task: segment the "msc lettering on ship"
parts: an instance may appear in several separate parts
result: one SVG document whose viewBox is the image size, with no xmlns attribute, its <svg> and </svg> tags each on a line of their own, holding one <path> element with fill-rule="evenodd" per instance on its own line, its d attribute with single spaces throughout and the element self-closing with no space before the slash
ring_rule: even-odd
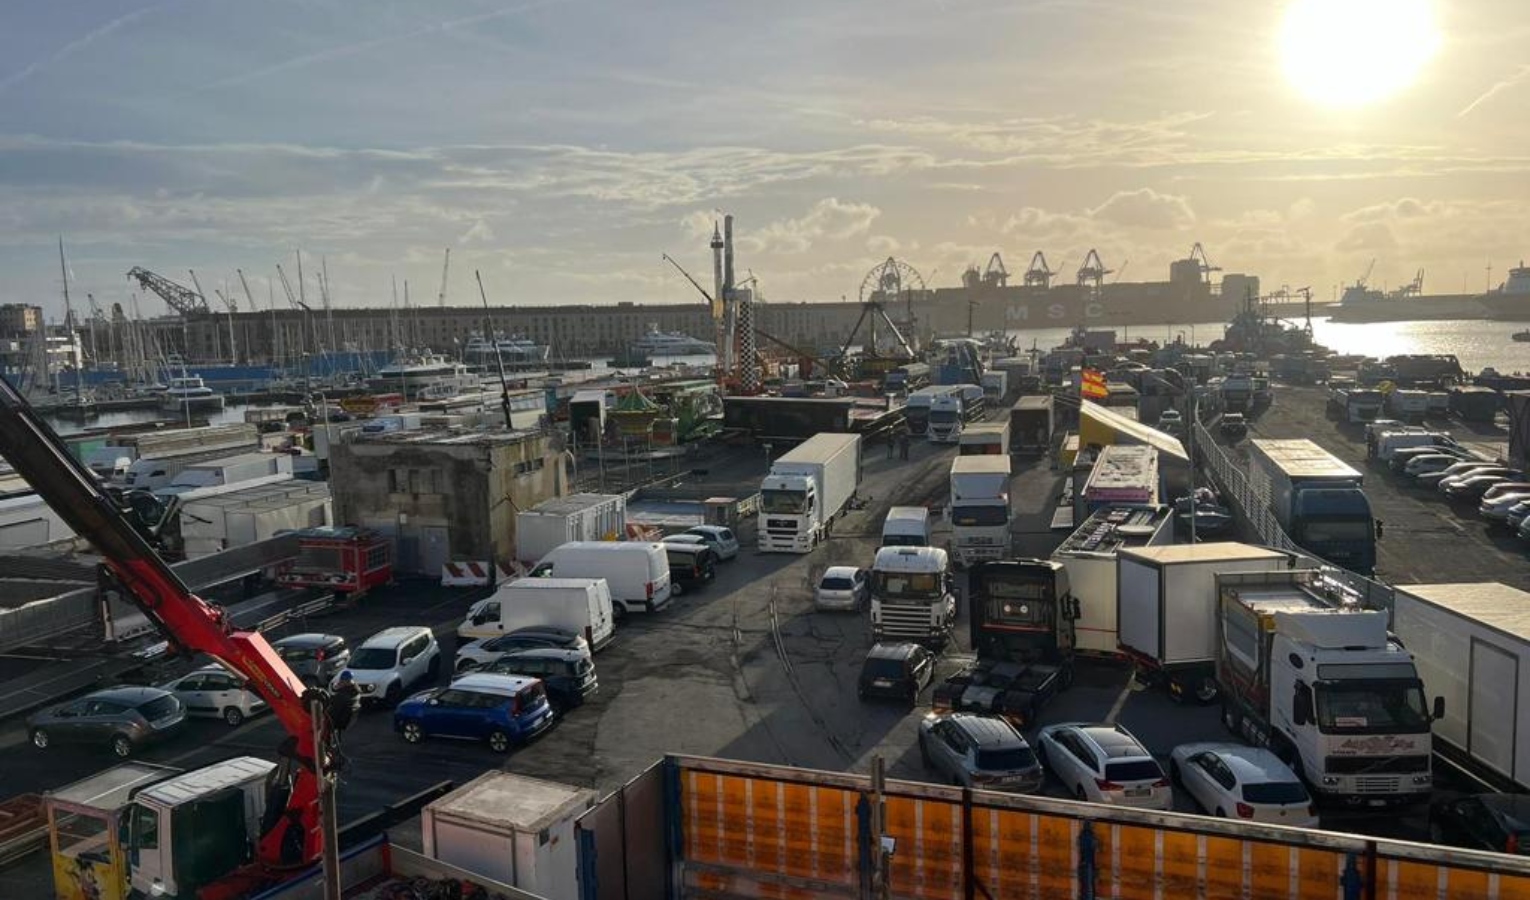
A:
<svg viewBox="0 0 1530 900">
<path fill-rule="evenodd" d="M 1079 317 L 1070 314 L 1068 305 L 1055 303 L 1038 308 L 1034 314 L 1030 305 L 1024 304 L 1007 306 L 1006 319 L 1010 322 L 1028 322 L 1034 320 L 1069 321 Z M 1104 315 L 1103 305 L 1097 302 L 1087 302 L 1082 306 L 1082 317 L 1086 319 L 1100 318 Z"/>
</svg>

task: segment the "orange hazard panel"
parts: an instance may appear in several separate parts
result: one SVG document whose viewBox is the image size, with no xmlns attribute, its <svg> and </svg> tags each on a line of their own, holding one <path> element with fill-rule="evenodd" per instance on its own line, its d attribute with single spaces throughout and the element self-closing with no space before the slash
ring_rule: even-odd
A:
<svg viewBox="0 0 1530 900">
<path fill-rule="evenodd" d="M 1156 831 L 1146 827 L 1119 826 L 1113 827 L 1097 822 L 1094 831 L 1099 840 L 1096 858 L 1100 873 L 1097 885 L 1101 896 L 1119 896 L 1128 900 L 1139 897 L 1148 900 L 1163 895 L 1159 887 L 1160 875 L 1157 862 Z"/>
<path fill-rule="evenodd" d="M 1255 842 L 1250 846 L 1249 881 L 1252 898 L 1287 898 L 1299 900 L 1293 893 L 1293 876 L 1300 852 L 1295 848 L 1285 845 Z"/>
<path fill-rule="evenodd" d="M 1380 859 L 1377 864 L 1378 896 L 1403 900 L 1434 900 L 1439 897 L 1448 897 L 1452 900 L 1516 900 L 1530 896 L 1530 879 L 1512 876 L 1492 876 L 1488 873 L 1455 867 L 1443 867 L 1427 863 Z"/>
<path fill-rule="evenodd" d="M 961 806 L 950 802 L 927 801 L 903 797 L 888 797 L 886 801 L 886 831 L 897 843 L 891 866 L 890 882 L 895 896 L 916 898 L 962 898 Z"/>
</svg>

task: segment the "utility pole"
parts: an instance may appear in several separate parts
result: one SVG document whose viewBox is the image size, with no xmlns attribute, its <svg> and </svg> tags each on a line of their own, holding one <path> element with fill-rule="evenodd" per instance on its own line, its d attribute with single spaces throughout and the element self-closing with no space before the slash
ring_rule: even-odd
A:
<svg viewBox="0 0 1530 900">
<path fill-rule="evenodd" d="M 323 692 L 313 690 L 310 694 L 310 718 L 312 722 L 314 772 L 319 788 L 319 798 L 323 879 L 325 900 L 342 900 L 342 887 L 339 854 L 336 791 L 336 777 L 331 768 L 333 745 L 325 740 L 323 723 L 329 721 Z"/>
</svg>

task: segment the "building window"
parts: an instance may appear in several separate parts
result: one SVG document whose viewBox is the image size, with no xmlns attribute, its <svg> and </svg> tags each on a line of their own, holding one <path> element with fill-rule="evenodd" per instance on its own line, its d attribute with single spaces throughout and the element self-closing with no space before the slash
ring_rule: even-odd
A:
<svg viewBox="0 0 1530 900">
<path fill-rule="evenodd" d="M 518 477 L 528 475 L 541 470 L 544 468 L 544 459 L 540 457 L 536 458 L 517 462 L 514 467 L 514 474 Z"/>
</svg>

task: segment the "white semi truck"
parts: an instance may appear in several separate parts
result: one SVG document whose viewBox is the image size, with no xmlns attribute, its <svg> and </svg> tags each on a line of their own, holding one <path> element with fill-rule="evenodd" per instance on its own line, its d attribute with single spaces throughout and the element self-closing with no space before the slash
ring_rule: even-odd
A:
<svg viewBox="0 0 1530 900">
<path fill-rule="evenodd" d="M 1411 804 L 1428 800 L 1432 789 L 1431 724 L 1443 714 L 1443 698 L 1435 699 L 1432 712 L 1425 702 L 1424 686 L 1410 653 L 1388 637 L 1387 613 L 1331 603 L 1331 594 L 1315 571 L 1219 575 L 1217 679 L 1222 692 L 1224 725 L 1253 744 L 1267 747 L 1288 760 L 1319 798 L 1375 806 Z"/>
<path fill-rule="evenodd" d="M 859 434 L 819 433 L 776 460 L 761 485 L 759 547 L 760 552 L 810 552 L 823 538 L 829 523 L 842 512 L 862 481 L 861 441 Z"/>
<path fill-rule="evenodd" d="M 947 517 L 952 529 L 951 553 L 958 567 L 981 561 L 1002 559 L 1009 554 L 1011 514 L 1009 491 L 1011 472 L 1009 455 L 970 455 L 953 458 L 950 474 L 950 503 Z"/>
<path fill-rule="evenodd" d="M 910 641 L 938 646 L 945 643 L 956 623 L 956 602 L 948 553 L 937 547 L 894 546 L 879 549 L 873 563 L 871 577 L 871 616 L 874 641 Z"/>
</svg>

